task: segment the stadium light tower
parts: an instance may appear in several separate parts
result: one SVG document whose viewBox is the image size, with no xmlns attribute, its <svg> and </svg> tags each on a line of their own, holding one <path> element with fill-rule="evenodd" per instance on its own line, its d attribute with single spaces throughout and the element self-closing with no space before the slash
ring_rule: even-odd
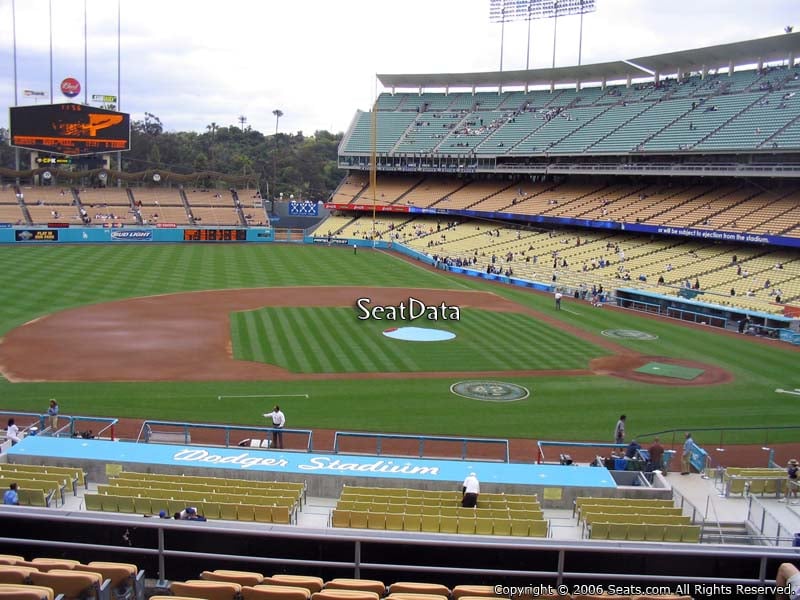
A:
<svg viewBox="0 0 800 600">
<path fill-rule="evenodd" d="M 554 23 L 552 67 L 555 68 L 555 60 L 557 21 L 558 17 L 579 14 L 581 18 L 579 41 L 579 50 L 578 65 L 581 61 L 581 54 L 583 19 L 584 14 L 596 11 L 595 0 L 490 0 L 489 19 L 491 23 L 500 22 L 503 28 L 501 32 L 501 72 L 502 70 L 504 35 L 504 22 L 528 20 L 528 39 L 526 63 L 526 71 L 529 67 L 530 43 L 530 33 L 531 21 L 537 19 L 553 19 Z"/>
</svg>

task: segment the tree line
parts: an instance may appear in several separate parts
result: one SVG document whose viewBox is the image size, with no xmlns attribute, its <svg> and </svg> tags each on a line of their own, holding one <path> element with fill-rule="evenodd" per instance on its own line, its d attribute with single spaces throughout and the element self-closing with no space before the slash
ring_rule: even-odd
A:
<svg viewBox="0 0 800 600">
<path fill-rule="evenodd" d="M 187 174 L 204 171 L 211 171 L 234 176 L 248 176 L 265 196 L 268 190 L 272 198 L 282 196 L 325 201 L 345 174 L 337 166 L 337 149 L 343 135 L 321 130 L 308 137 L 301 132 L 266 135 L 250 127 L 220 126 L 215 123 L 209 124 L 204 132 L 165 132 L 161 119 L 150 113 L 145 113 L 144 119 L 131 121 L 131 150 L 122 154 L 122 170 L 133 172 L 163 169 L 177 173 Z M 0 167 L 14 168 L 14 149 L 8 145 L 8 131 L 0 129 Z M 20 163 L 22 170 L 30 168 L 30 152 L 22 149 Z M 112 169 L 117 166 L 113 160 Z"/>
</svg>

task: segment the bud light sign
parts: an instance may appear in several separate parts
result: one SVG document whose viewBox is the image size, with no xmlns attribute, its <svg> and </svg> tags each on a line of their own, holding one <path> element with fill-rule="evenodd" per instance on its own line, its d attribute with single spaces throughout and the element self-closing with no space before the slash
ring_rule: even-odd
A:
<svg viewBox="0 0 800 600">
<path fill-rule="evenodd" d="M 70 98 L 73 98 L 79 95 L 81 91 L 81 86 L 78 80 L 72 77 L 68 77 L 61 81 L 60 87 L 62 94 Z"/>
<path fill-rule="evenodd" d="M 152 231 L 148 230 L 116 230 L 111 232 L 111 239 L 119 241 L 152 241 Z"/>
</svg>

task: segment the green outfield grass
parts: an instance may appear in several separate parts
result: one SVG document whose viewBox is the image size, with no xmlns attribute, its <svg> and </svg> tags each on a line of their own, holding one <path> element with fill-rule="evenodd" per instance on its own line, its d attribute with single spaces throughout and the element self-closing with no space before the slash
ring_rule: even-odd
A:
<svg viewBox="0 0 800 600">
<path fill-rule="evenodd" d="M 628 382 L 606 377 L 507 378 L 532 390 L 529 399 L 507 404 L 475 402 L 450 394 L 451 378 L 389 380 L 347 380 L 280 382 L 138 383 L 0 383 L 0 409 L 44 411 L 49 397 L 57 397 L 64 413 L 261 425 L 268 400 L 245 398 L 220 403 L 218 395 L 309 394 L 309 398 L 288 398 L 282 403 L 290 427 L 323 427 L 340 429 L 550 439 L 610 441 L 618 414 L 627 413 L 629 434 L 680 428 L 788 425 L 797 422 L 797 396 L 774 393 L 775 388 L 800 388 L 799 353 L 787 345 L 763 346 L 748 339 L 717 335 L 712 329 L 685 328 L 672 321 L 647 319 L 632 313 L 598 309 L 565 298 L 563 311 L 555 312 L 551 296 L 424 269 L 389 254 L 364 250 L 356 256 L 345 249 L 288 245 L 107 245 L 91 246 L 0 247 L 0 334 L 39 316 L 71 307 L 131 297 L 204 289 L 308 285 L 387 286 L 487 290 L 596 334 L 609 328 L 636 329 L 659 335 L 656 341 L 618 340 L 623 345 L 651 355 L 690 359 L 721 366 L 733 372 L 736 380 L 723 386 L 681 388 Z M 764 443 L 764 433 L 748 436 L 726 436 L 725 441 Z M 516 349 L 523 354 L 533 351 L 522 331 Z M 771 436 L 769 441 L 795 441 L 795 433 Z M 536 341 L 537 349 L 554 341 L 546 336 Z M 495 352 L 488 340 L 484 352 Z"/>
<path fill-rule="evenodd" d="M 434 323 L 421 319 L 398 321 L 359 320 L 353 308 L 268 307 L 260 310 L 235 313 L 230 317 L 234 358 L 275 364 L 297 373 L 456 371 L 567 369 L 587 368 L 589 358 L 608 354 L 601 349 L 525 315 L 472 309 L 462 310 L 460 320 Z M 412 326 L 433 327 L 455 333 L 456 339 L 427 343 L 391 339 L 381 334 L 386 327 Z"/>
</svg>

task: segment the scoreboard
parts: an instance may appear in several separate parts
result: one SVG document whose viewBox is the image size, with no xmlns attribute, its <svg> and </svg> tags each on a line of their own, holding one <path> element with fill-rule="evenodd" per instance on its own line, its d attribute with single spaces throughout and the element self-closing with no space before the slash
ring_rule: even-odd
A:
<svg viewBox="0 0 800 600">
<path fill-rule="evenodd" d="M 129 114 L 73 103 L 14 107 L 9 108 L 10 135 L 11 145 L 24 148 L 56 154 L 73 155 L 126 151 L 130 149 L 130 121 Z"/>
<path fill-rule="evenodd" d="M 246 241 L 246 230 L 242 229 L 184 229 L 184 241 L 220 241 L 224 242 L 235 241 Z"/>
</svg>

